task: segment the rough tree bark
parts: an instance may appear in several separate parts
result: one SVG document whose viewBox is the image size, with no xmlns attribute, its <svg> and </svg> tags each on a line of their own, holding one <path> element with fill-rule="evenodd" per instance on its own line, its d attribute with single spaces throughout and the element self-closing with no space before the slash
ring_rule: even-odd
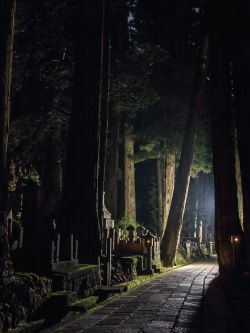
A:
<svg viewBox="0 0 250 333">
<path fill-rule="evenodd" d="M 107 160 L 107 164 L 105 182 L 105 202 L 114 219 L 118 219 L 119 217 L 124 216 L 124 183 L 120 173 L 124 171 L 124 164 L 123 155 L 124 151 L 123 142 L 123 118 L 120 100 L 119 102 L 119 95 L 116 100 L 111 103 L 108 139 Z M 119 73 L 121 80 L 124 75 L 125 58 L 125 54 L 128 47 L 128 7 L 125 0 L 118 3 L 113 2 L 113 6 L 114 16 L 112 22 L 111 34 L 112 56 L 119 65 Z"/>
<path fill-rule="evenodd" d="M 108 140 L 107 155 L 107 162 L 105 182 L 105 202 L 108 209 L 111 213 L 113 218 L 116 220 L 118 216 L 117 214 L 118 192 L 118 184 L 119 178 L 118 170 L 119 163 L 118 165 L 119 157 L 119 141 L 120 133 L 119 135 L 120 129 L 119 131 L 120 123 L 120 117 L 119 112 L 115 106 L 111 106 L 110 111 L 109 134 Z"/>
<path fill-rule="evenodd" d="M 249 30 L 249 22 L 250 10 L 249 1 L 243 0 L 238 3 L 234 0 L 232 9 L 233 17 L 233 26 L 231 32 L 232 51 L 234 87 L 235 89 L 236 113 L 236 120 L 238 139 L 238 149 L 240 164 L 242 187 L 243 211 L 243 217 L 244 239 L 246 254 L 246 270 L 250 271 L 250 171 L 250 142 L 249 119 L 250 93 L 250 85 L 249 81 L 250 69 L 250 58 L 249 60 L 250 44 L 248 34 L 245 32 Z M 241 197 L 240 192 L 238 197 Z"/>
<path fill-rule="evenodd" d="M 103 180 L 105 147 L 101 145 L 100 138 L 105 136 L 101 126 L 101 119 L 106 118 L 108 95 L 108 76 L 105 72 L 108 67 L 106 63 L 109 49 L 105 35 L 108 31 L 105 27 L 107 13 L 106 0 L 89 0 L 84 1 L 78 0 L 77 5 L 76 49 L 75 70 L 75 85 L 73 97 L 72 114 L 70 126 L 68 153 L 62 203 L 62 221 L 61 228 L 65 238 L 61 248 L 65 249 L 64 260 L 69 258 L 68 244 L 69 233 L 74 233 L 79 241 L 79 260 L 84 263 L 96 263 L 101 251 L 101 216 Z"/>
<path fill-rule="evenodd" d="M 0 40 L 0 117 L 0 286 L 5 285 L 11 281 L 13 277 L 12 263 L 11 263 L 6 223 L 7 221 L 7 192 L 8 188 L 7 163 L 7 154 L 8 142 L 9 126 L 11 106 L 11 93 L 12 71 L 13 49 L 16 3 L 15 0 L 0 0 L 0 29 L 1 33 Z"/>
<path fill-rule="evenodd" d="M 205 190 L 204 185 L 204 174 L 202 173 L 200 173 L 198 179 L 198 188 L 197 206 L 197 216 L 196 233 L 198 240 L 198 245 L 200 246 L 201 241 L 202 243 L 202 238 L 203 232 L 202 232 L 204 227 L 203 223 L 204 205 L 204 194 Z"/>
<path fill-rule="evenodd" d="M 228 24 L 229 12 L 229 0 L 223 0 L 219 7 L 216 1 L 211 1 L 210 6 L 210 40 L 211 88 L 211 104 L 212 126 L 213 148 L 214 181 L 215 185 L 215 244 L 218 257 L 219 267 L 221 274 L 230 274 L 233 269 L 232 247 L 230 243 L 230 235 L 240 233 L 241 229 L 238 211 L 237 190 L 235 164 L 235 128 L 233 122 L 233 111 L 231 95 L 231 77 L 229 41 L 229 28 Z"/>
<path fill-rule="evenodd" d="M 133 126 L 132 121 L 129 117 L 127 110 L 120 110 L 122 113 L 119 118 L 120 122 L 120 143 L 119 155 L 120 179 L 120 183 L 118 189 L 118 194 L 119 198 L 118 205 L 118 216 L 136 220 L 135 186 L 135 167 L 133 159 L 131 158 L 134 154 L 134 149 Z M 126 61 L 125 57 L 128 49 L 129 43 L 128 20 L 128 5 L 126 1 L 123 1 L 118 5 L 119 9 L 119 23 L 116 31 L 117 37 L 117 48 L 116 50 L 119 63 L 121 70 L 120 75 L 122 80 L 124 76 L 124 70 L 126 66 Z M 120 108 L 118 100 L 117 107 Z M 121 94 L 123 88 L 121 85 Z"/>
<path fill-rule="evenodd" d="M 162 239 L 167 223 L 167 221 L 170 208 L 174 189 L 175 179 L 175 154 L 168 154 L 163 158 L 157 159 L 157 173 L 158 193 L 158 197 L 159 219 L 159 235 Z"/>
<path fill-rule="evenodd" d="M 134 162 L 131 157 L 134 155 L 134 148 L 133 127 L 129 122 L 125 120 L 124 125 L 124 181 L 124 217 L 136 220 L 136 209 L 135 186 L 135 167 Z"/>
<path fill-rule="evenodd" d="M 179 166 L 177 171 L 175 188 L 171 205 L 166 229 L 161 244 L 161 253 L 164 266 L 173 266 L 179 242 L 187 196 L 190 180 L 190 176 L 192 164 L 197 125 L 200 111 L 203 107 L 202 103 L 206 70 L 206 65 L 205 58 L 206 60 L 207 38 L 202 36 L 201 50 L 202 50 L 198 60 L 194 85 L 193 94 L 191 101 L 186 123 L 186 127 L 184 135 Z"/>
</svg>

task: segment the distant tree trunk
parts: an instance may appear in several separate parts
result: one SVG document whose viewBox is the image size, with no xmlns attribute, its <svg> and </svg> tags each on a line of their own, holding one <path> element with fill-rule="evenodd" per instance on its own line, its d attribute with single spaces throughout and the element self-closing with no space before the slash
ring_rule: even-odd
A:
<svg viewBox="0 0 250 333">
<path fill-rule="evenodd" d="M 240 162 L 238 150 L 237 143 L 236 144 L 235 160 L 236 164 L 236 175 L 237 189 L 238 207 L 240 222 L 242 229 L 244 229 L 244 222 L 243 205 L 243 201 L 242 184 L 241 167 Z"/>
<path fill-rule="evenodd" d="M 34 228 L 35 234 L 29 226 L 29 228 L 33 234 L 32 236 L 35 244 L 33 253 L 35 254 L 35 258 L 32 258 L 33 268 L 37 272 L 47 272 L 50 263 L 48 259 L 51 254 L 50 242 L 51 242 L 50 236 L 53 225 L 53 219 L 55 218 L 57 224 L 58 212 L 58 205 L 61 199 L 62 187 L 62 175 L 63 171 L 62 160 L 62 145 L 61 128 L 56 128 L 48 140 L 48 149 L 46 158 L 46 162 L 44 166 L 41 189 L 35 186 L 29 186 L 30 189 L 27 191 L 26 198 L 32 190 L 35 194 L 34 189 L 38 192 L 39 202 L 34 203 L 36 207 L 32 209 L 28 207 L 26 209 L 26 223 L 32 221 L 32 215 L 35 211 L 37 215 L 33 215 L 35 230 Z M 26 227 L 24 237 L 30 235 L 26 235 Z M 37 220 L 37 225 L 35 226 L 35 222 Z M 33 199 L 35 201 L 35 195 Z"/>
<path fill-rule="evenodd" d="M 108 139 L 107 158 L 107 162 L 105 182 L 105 202 L 108 209 L 111 213 L 113 218 L 116 220 L 118 216 L 117 212 L 118 196 L 118 186 L 119 176 L 118 169 L 119 163 L 118 165 L 119 157 L 119 145 L 120 129 L 119 131 L 120 123 L 120 115 L 115 106 L 112 106 L 110 110 L 109 135 Z"/>
<path fill-rule="evenodd" d="M 249 119 L 250 95 L 250 85 L 249 81 L 250 71 L 250 46 L 249 37 L 246 32 L 249 28 L 249 18 L 250 12 L 249 1 L 243 0 L 238 3 L 234 0 L 233 14 L 237 13 L 239 15 L 234 15 L 233 27 L 231 31 L 232 42 L 233 66 L 233 73 L 235 93 L 236 109 L 236 120 L 238 139 L 238 148 L 240 164 L 241 178 L 242 183 L 243 217 L 244 239 L 246 254 L 246 270 L 250 271 L 250 171 L 250 142 Z"/>
<path fill-rule="evenodd" d="M 124 126 L 124 183 L 124 217 L 136 220 L 136 208 L 135 185 L 135 167 L 133 159 L 131 158 L 134 154 L 134 148 L 133 127 L 129 122 L 125 121 Z"/>
<path fill-rule="evenodd" d="M 197 179 L 191 177 L 190 182 L 188 193 L 186 206 L 185 208 L 184 221 L 186 221 L 186 223 L 184 227 L 186 228 L 184 236 L 192 237 L 196 237 L 196 228 L 197 212 L 196 187 Z"/>
<path fill-rule="evenodd" d="M 109 49 L 106 36 L 107 30 L 105 26 L 106 21 L 107 9 L 105 0 L 87 1 L 77 0 L 77 30 L 75 72 L 75 84 L 72 109 L 72 115 L 70 125 L 69 143 L 62 206 L 62 222 L 61 229 L 65 236 L 62 246 L 64 250 L 64 260 L 69 258 L 69 249 L 68 242 L 70 233 L 74 233 L 79 241 L 79 260 L 84 263 L 96 263 L 101 251 L 101 215 L 104 177 L 105 143 L 104 148 L 100 141 L 105 135 L 106 122 L 102 128 L 101 120 L 107 117 L 108 83 L 107 66 L 106 62 L 108 58 L 107 53 Z"/>
<path fill-rule="evenodd" d="M 0 0 L 0 29 L 1 33 L 0 40 L 0 117 L 0 286 L 6 285 L 12 280 L 13 274 L 12 265 L 10 255 L 7 231 L 7 206 L 8 186 L 7 163 L 7 152 L 8 144 L 9 126 L 11 106 L 11 94 L 12 72 L 13 52 L 14 30 L 15 21 L 16 1 L 14 0 Z"/>
<path fill-rule="evenodd" d="M 157 160 L 157 173 L 158 193 L 158 197 L 159 219 L 159 235 L 162 239 L 167 223 L 167 221 L 171 203 L 174 189 L 175 179 L 175 154 L 169 154 L 164 157 Z"/>
<path fill-rule="evenodd" d="M 198 240 L 198 244 L 199 246 L 202 241 L 202 232 L 204 225 L 203 226 L 204 220 L 203 222 L 204 204 L 204 190 L 205 192 L 204 185 L 204 174 L 202 173 L 200 173 L 198 179 L 198 188 L 197 206 L 197 219 L 196 232 Z"/>
<path fill-rule="evenodd" d="M 233 269 L 232 264 L 233 260 L 232 255 L 232 247 L 230 243 L 230 235 L 241 232 L 238 210 L 237 192 L 235 162 L 235 130 L 233 122 L 233 114 L 231 96 L 231 87 L 229 45 L 228 9 L 229 4 L 227 0 L 223 0 L 219 7 L 216 1 L 212 1 L 210 6 L 210 20 L 211 24 L 210 47 L 211 81 L 211 108 L 213 136 L 213 156 L 215 191 L 215 242 L 219 265 L 220 273 L 225 274 L 230 274 Z"/>
<path fill-rule="evenodd" d="M 123 155 L 124 151 L 123 140 L 123 117 L 119 97 L 112 103 L 110 110 L 110 117 L 108 138 L 107 157 L 107 164 L 105 182 L 105 202 L 114 219 L 118 219 L 122 215 L 124 215 L 124 183 L 120 173 L 124 171 L 124 162 Z M 125 58 L 125 54 L 128 47 L 128 8 L 125 0 L 119 2 L 119 4 L 115 4 L 114 16 L 111 24 L 112 24 L 111 32 L 112 56 L 119 64 L 120 68 L 118 75 L 121 75 L 121 81 L 124 74 Z"/>
<path fill-rule="evenodd" d="M 62 145 L 61 130 L 57 129 L 52 135 L 48 143 L 49 147 L 47 158 L 46 168 L 44 176 L 45 180 L 45 184 L 44 195 L 42 205 L 43 215 L 50 219 L 51 221 L 54 216 L 56 205 L 60 198 L 62 189 Z"/>
<path fill-rule="evenodd" d="M 157 172 L 157 163 L 156 159 L 148 159 L 143 161 L 136 164 L 136 195 L 137 219 L 145 228 L 150 230 L 154 235 L 159 234 L 159 224 L 158 195 Z"/>
<path fill-rule="evenodd" d="M 198 61 L 198 65 L 196 71 L 193 94 L 187 118 L 186 127 L 184 135 L 179 166 L 177 171 L 175 188 L 171 205 L 166 229 L 161 244 L 161 253 L 163 262 L 165 266 L 173 266 L 177 250 L 179 243 L 185 207 L 188 191 L 190 180 L 190 176 L 193 158 L 197 124 L 198 123 L 199 113 L 203 106 L 202 103 L 202 99 L 204 88 L 206 66 L 205 62 L 206 56 L 207 41 L 203 36 L 204 40 L 202 40 L 202 51 Z"/>
</svg>

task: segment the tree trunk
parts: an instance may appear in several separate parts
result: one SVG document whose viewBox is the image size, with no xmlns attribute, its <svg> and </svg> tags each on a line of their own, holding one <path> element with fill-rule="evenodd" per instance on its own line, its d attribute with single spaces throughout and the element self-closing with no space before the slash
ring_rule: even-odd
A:
<svg viewBox="0 0 250 333">
<path fill-rule="evenodd" d="M 129 156 L 134 154 L 134 144 L 132 134 L 132 127 L 125 110 L 122 109 L 120 99 L 122 99 L 123 89 L 124 89 L 122 83 L 120 83 L 119 92 L 120 96 L 118 96 L 116 101 L 114 101 L 112 112 L 112 122 L 111 127 L 113 135 L 112 137 L 113 147 L 111 146 L 112 151 L 110 151 L 111 159 L 110 164 L 111 168 L 108 172 L 109 178 L 106 183 L 110 182 L 107 204 L 115 218 L 128 217 L 126 218 L 136 219 L 135 196 L 134 163 Z M 120 82 L 123 81 L 126 64 L 126 53 L 128 49 L 129 40 L 128 35 L 128 5 L 126 1 L 122 0 L 115 7 L 115 14 L 114 25 L 112 29 L 113 35 L 113 55 L 115 59 L 119 64 L 119 67 L 117 75 L 120 76 Z"/>
<path fill-rule="evenodd" d="M 75 70 L 75 81 L 69 139 L 68 153 L 62 203 L 63 203 L 62 211 L 63 215 L 61 228 L 64 235 L 64 243 L 62 247 L 64 251 L 64 260 L 69 258 L 69 234 L 74 233 L 79 241 L 79 260 L 84 263 L 97 263 L 97 258 L 101 252 L 101 219 L 100 221 L 103 194 L 101 190 L 103 186 L 104 158 L 100 140 L 101 136 L 105 135 L 101 127 L 101 120 L 107 111 L 108 89 L 108 75 L 104 72 L 108 68 L 106 64 L 109 49 L 106 44 L 107 38 L 103 35 L 108 32 L 105 26 L 106 0 L 86 1 L 77 0 L 77 32 Z"/>
<path fill-rule="evenodd" d="M 5 285 L 10 282 L 13 276 L 12 263 L 11 264 L 10 254 L 7 231 L 7 199 L 8 195 L 7 158 L 8 139 L 9 131 L 9 126 L 11 106 L 11 91 L 12 73 L 13 51 L 14 31 L 16 4 L 16 0 L 0 0 L 0 29 L 1 33 L 0 42 L 0 99 L 1 97 L 0 104 L 0 180 L 1 178 L 0 187 L 0 286 Z"/>
<path fill-rule="evenodd" d="M 158 197 L 159 219 L 159 234 L 162 239 L 166 226 L 171 203 L 174 189 L 175 179 L 175 154 L 170 154 L 162 158 L 157 160 L 157 171 L 158 193 Z"/>
<path fill-rule="evenodd" d="M 26 207 L 26 223 L 32 221 L 32 214 L 37 213 L 33 216 L 34 224 L 37 220 L 37 224 L 32 236 L 35 244 L 33 253 L 35 254 L 35 258 L 32 258 L 33 264 L 33 268 L 35 272 L 42 273 L 47 272 L 50 264 L 48 259 L 51 254 L 50 242 L 51 242 L 50 236 L 53 225 L 53 219 L 55 218 L 57 224 L 58 210 L 58 205 L 61 199 L 62 185 L 62 175 L 63 171 L 62 160 L 62 145 L 61 128 L 56 128 L 51 136 L 48 142 L 47 162 L 44 166 L 41 189 L 37 188 L 36 190 L 39 194 L 39 203 L 35 204 L 37 209 Z M 26 235 L 26 228 L 25 230 L 24 238 Z M 32 187 L 29 188 L 32 192 Z M 31 195 L 27 193 L 26 196 Z M 35 195 L 33 199 L 35 201 Z M 30 228 L 32 233 L 32 229 Z"/>
<path fill-rule="evenodd" d="M 103 243 L 103 233 L 104 229 L 103 220 L 103 211 L 105 183 L 106 171 L 106 163 L 108 138 L 109 118 L 109 109 L 110 75 L 110 45 L 109 22 L 110 1 L 104 0 L 103 3 L 102 33 L 101 46 L 102 50 L 101 65 L 101 74 L 100 93 L 100 97 L 99 104 L 100 102 L 99 115 L 99 143 L 98 141 L 99 151 L 97 177 L 98 179 L 97 186 L 98 217 L 102 232 L 101 235 L 101 240 Z"/>
<path fill-rule="evenodd" d="M 62 146 L 61 129 L 55 129 L 55 132 L 51 136 L 48 143 L 49 146 L 47 158 L 46 168 L 44 172 L 43 182 L 44 188 L 44 195 L 42 205 L 43 206 L 42 210 L 42 214 L 52 222 L 54 216 L 57 203 L 60 199 L 62 188 Z"/>
<path fill-rule="evenodd" d="M 218 8 L 216 1 L 211 1 L 210 14 L 210 22 L 212 22 L 210 29 L 210 52 L 211 74 L 211 106 L 213 137 L 213 158 L 214 172 L 215 194 L 215 244 L 219 263 L 220 273 L 225 274 L 230 274 L 233 269 L 232 247 L 230 243 L 230 235 L 237 234 L 241 232 L 238 210 L 237 192 L 235 162 L 235 131 L 233 121 L 233 114 L 231 96 L 231 79 L 230 74 L 231 70 L 230 65 L 229 50 L 228 1 L 224 0 Z"/>
<path fill-rule="evenodd" d="M 131 158 L 134 154 L 134 140 L 132 132 L 133 128 L 129 122 L 125 121 L 124 126 L 124 217 L 136 220 L 136 209 L 135 186 L 135 168 L 133 159 Z"/>
<path fill-rule="evenodd" d="M 250 154 L 250 142 L 249 119 L 250 93 L 250 85 L 249 81 L 250 69 L 250 60 L 249 56 L 250 48 L 249 36 L 245 33 L 249 28 L 249 16 L 250 12 L 249 1 L 243 0 L 238 3 L 234 0 L 233 14 L 237 13 L 239 15 L 234 15 L 234 24 L 231 32 L 233 63 L 233 73 L 235 93 L 236 109 L 236 120 L 238 139 L 238 149 L 239 155 L 241 176 L 242 184 L 243 216 L 244 239 L 246 254 L 246 270 L 250 272 L 250 171 L 250 162 L 249 158 Z M 237 25 L 237 29 L 233 28 Z"/>
<path fill-rule="evenodd" d="M 243 231 L 244 227 L 244 222 L 243 205 L 243 201 L 242 184 L 241 167 L 240 162 L 238 150 L 237 143 L 236 144 L 235 160 L 236 166 L 236 177 L 237 189 L 238 207 L 240 222 Z"/>
<path fill-rule="evenodd" d="M 204 61 L 206 57 L 207 42 L 203 35 L 204 40 L 202 40 L 202 53 L 198 60 L 198 65 L 196 71 L 193 94 L 187 118 L 186 127 L 184 135 L 179 166 L 177 171 L 176 182 L 171 205 L 166 229 L 161 244 L 161 253 L 163 262 L 165 266 L 173 266 L 179 242 L 187 196 L 190 180 L 190 176 L 192 164 L 195 141 L 197 125 L 200 111 L 203 106 L 202 103 L 202 99 L 204 88 L 206 66 Z"/>
<path fill-rule="evenodd" d="M 119 111 L 112 105 L 110 112 L 109 132 L 107 154 L 107 161 L 105 183 L 105 202 L 108 209 L 111 213 L 113 218 L 116 220 L 118 216 L 117 212 L 118 194 L 118 186 L 119 176 L 118 169 L 119 163 L 118 165 L 119 157 L 119 136 L 120 138 L 119 130 L 120 124 L 119 115 Z"/>
<path fill-rule="evenodd" d="M 204 174 L 202 173 L 199 174 L 198 182 L 198 186 L 197 209 L 197 220 L 196 231 L 198 242 L 199 247 L 202 241 L 202 237 L 203 233 L 202 232 L 204 225 L 203 226 L 204 220 L 203 222 L 204 202 L 204 190 L 205 192 L 204 183 Z"/>
</svg>

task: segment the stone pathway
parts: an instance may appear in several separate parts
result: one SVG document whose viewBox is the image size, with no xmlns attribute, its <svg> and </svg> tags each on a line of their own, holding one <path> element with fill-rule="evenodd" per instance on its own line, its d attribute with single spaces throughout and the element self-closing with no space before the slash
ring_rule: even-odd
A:
<svg viewBox="0 0 250 333">
<path fill-rule="evenodd" d="M 218 268 L 215 257 L 202 262 L 192 264 L 161 275 L 133 290 L 111 301 L 99 306 L 93 311 L 79 317 L 71 322 L 63 324 L 49 330 L 49 332 L 64 333 L 79 333 L 83 332 L 104 333 L 112 332 L 119 333 L 134 333 L 138 332 L 151 333 L 182 333 L 186 332 L 195 333 L 218 333 L 237 332 L 234 327 L 233 316 L 227 303 L 226 298 L 219 284 L 215 278 L 218 272 Z"/>
</svg>

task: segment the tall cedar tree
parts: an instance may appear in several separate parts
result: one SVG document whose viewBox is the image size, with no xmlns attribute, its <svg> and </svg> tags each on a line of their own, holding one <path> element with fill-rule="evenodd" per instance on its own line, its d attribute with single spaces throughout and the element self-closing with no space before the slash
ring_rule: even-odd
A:
<svg viewBox="0 0 250 333">
<path fill-rule="evenodd" d="M 100 140 L 106 140 L 108 96 L 108 76 L 109 40 L 107 36 L 107 4 L 105 0 L 88 0 L 84 1 L 78 0 L 76 10 L 77 14 L 76 37 L 75 77 L 72 113 L 70 124 L 69 142 L 67 162 L 62 204 L 62 228 L 64 235 L 64 259 L 69 259 L 69 233 L 76 234 L 79 241 L 79 260 L 84 263 L 96 263 L 101 250 L 101 224 L 105 152 L 106 143 Z"/>
<path fill-rule="evenodd" d="M 237 121 L 236 121 L 238 137 L 238 149 L 240 161 L 240 167 L 242 183 L 243 205 L 243 218 L 244 234 L 247 264 L 246 270 L 250 271 L 250 190 L 250 142 L 249 119 L 250 93 L 250 84 L 249 80 L 250 74 L 250 60 L 249 56 L 250 48 L 250 43 L 248 34 L 246 33 L 249 29 L 250 6 L 248 1 L 244 0 L 239 2 L 234 1 L 232 6 L 233 24 L 230 36 L 233 36 L 232 42 L 233 62 L 233 75 L 234 81 Z"/>
<path fill-rule="evenodd" d="M 159 236 L 162 238 L 164 234 L 171 205 L 173 194 L 175 182 L 175 154 L 170 153 L 161 158 L 157 159 L 157 174 L 158 196 L 159 222 Z"/>
<path fill-rule="evenodd" d="M 230 235 L 241 232 L 238 210 L 236 177 L 235 162 L 235 129 L 233 121 L 233 111 L 231 95 L 231 77 L 229 39 L 229 0 L 223 0 L 218 7 L 216 0 L 210 1 L 210 38 L 209 42 L 210 48 L 211 84 L 211 104 L 212 126 L 213 148 L 213 158 L 215 191 L 215 242 L 219 265 L 220 273 L 225 274 L 230 274 L 233 268 L 232 266 L 233 258 L 232 247 L 230 243 Z"/>
<path fill-rule="evenodd" d="M 13 274 L 8 241 L 7 228 L 7 214 L 8 186 L 7 163 L 7 155 L 8 139 L 11 104 L 11 91 L 12 71 L 13 49 L 14 29 L 16 5 L 16 0 L 0 0 L 0 29 L 1 33 L 0 42 L 0 118 L 0 286 L 8 283 L 12 278 L 12 274 Z"/>
<path fill-rule="evenodd" d="M 206 57 L 207 39 L 204 32 L 202 32 L 201 51 L 198 60 L 193 91 L 188 115 L 187 116 L 186 127 L 183 140 L 179 165 L 177 172 L 175 186 L 167 224 L 161 245 L 161 253 L 164 266 L 173 266 L 179 243 L 185 207 L 188 191 L 194 151 L 196 132 L 200 112 L 203 106 L 203 97 L 206 69 Z"/>
<path fill-rule="evenodd" d="M 131 158 L 134 154 L 133 122 L 130 118 L 129 112 L 127 110 L 122 113 L 120 120 L 120 137 L 122 144 L 120 147 L 120 152 L 119 156 L 120 160 L 120 168 L 122 171 L 122 179 L 120 183 L 119 189 L 120 203 L 120 217 L 125 217 L 136 221 L 136 209 L 135 186 L 135 168 L 133 159 Z M 128 20 L 129 10 L 128 5 L 126 1 L 123 1 L 121 6 L 122 14 L 123 19 L 122 20 L 120 30 L 121 28 L 118 44 L 119 42 L 118 56 L 119 56 L 118 60 L 123 71 L 126 69 L 126 63 L 125 59 L 127 50 L 128 52 L 129 42 Z M 121 73 L 122 78 L 126 73 Z"/>
<path fill-rule="evenodd" d="M 121 159 L 120 142 L 122 137 L 121 124 L 121 112 L 118 99 L 118 101 L 111 102 L 109 118 L 109 128 L 108 139 L 109 143 L 107 151 L 107 164 L 105 182 L 105 202 L 114 219 L 118 219 L 118 194 L 119 172 L 119 159 Z M 128 47 L 128 9 L 125 1 L 121 1 L 118 5 L 115 1 L 112 3 L 113 9 L 113 16 L 111 33 L 112 55 L 114 62 L 118 62 L 121 69 L 120 75 L 122 76 L 122 72 L 124 65 L 125 54 Z M 119 197 L 122 197 L 121 201 L 123 206 L 124 199 L 123 184 L 120 184 L 121 193 L 119 193 Z M 124 166 L 120 165 L 122 171 Z"/>
</svg>

